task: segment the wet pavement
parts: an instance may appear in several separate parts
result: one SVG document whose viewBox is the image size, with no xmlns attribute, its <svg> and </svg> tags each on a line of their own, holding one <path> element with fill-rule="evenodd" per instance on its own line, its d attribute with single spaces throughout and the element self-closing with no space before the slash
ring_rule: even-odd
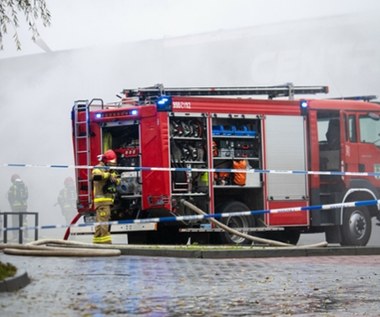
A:
<svg viewBox="0 0 380 317">
<path fill-rule="evenodd" d="M 213 259 L 129 256 L 89 258 L 15 256 L 0 254 L 0 261 L 13 263 L 18 267 L 27 271 L 32 282 L 24 288 L 14 292 L 0 294 L 0 311 L 3 316 L 179 316 L 380 316 L 380 256 L 344 256 L 226 259 Z"/>
</svg>

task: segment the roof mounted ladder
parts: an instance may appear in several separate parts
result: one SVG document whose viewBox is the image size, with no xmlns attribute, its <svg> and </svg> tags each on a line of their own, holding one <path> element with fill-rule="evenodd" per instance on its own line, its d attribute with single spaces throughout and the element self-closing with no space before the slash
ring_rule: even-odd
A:
<svg viewBox="0 0 380 317">
<path fill-rule="evenodd" d="M 360 95 L 358 96 L 340 97 L 332 98 L 328 98 L 331 100 L 347 100 L 362 101 L 369 102 L 378 98 L 377 97 L 376 95 Z"/>
<path fill-rule="evenodd" d="M 90 138 L 90 129 L 89 125 L 90 119 L 90 109 L 91 101 L 89 104 L 88 100 L 79 100 L 74 103 L 73 110 L 73 132 L 75 156 L 75 163 L 79 165 L 79 162 L 85 162 L 86 166 L 91 166 Z M 78 168 L 77 172 L 78 178 L 76 179 L 79 202 L 77 203 L 90 205 L 92 203 L 91 196 L 92 191 L 91 174 L 88 168 Z M 84 115 L 78 115 L 84 112 Z"/>
<path fill-rule="evenodd" d="M 134 89 L 124 89 L 123 93 L 127 97 L 138 97 L 140 101 L 145 101 L 145 100 L 163 95 L 174 96 L 230 96 L 253 95 L 268 95 L 269 99 L 280 97 L 289 97 L 289 99 L 294 99 L 294 95 L 299 94 L 304 95 L 309 94 L 328 93 L 328 86 L 295 86 L 291 83 L 283 85 L 275 86 L 239 87 L 204 87 L 182 88 L 165 88 L 161 83 L 151 87 Z"/>
</svg>

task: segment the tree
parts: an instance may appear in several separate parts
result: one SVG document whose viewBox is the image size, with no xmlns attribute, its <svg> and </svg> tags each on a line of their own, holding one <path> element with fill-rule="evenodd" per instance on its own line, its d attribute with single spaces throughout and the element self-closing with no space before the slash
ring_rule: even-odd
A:
<svg viewBox="0 0 380 317">
<path fill-rule="evenodd" d="M 37 21 L 40 19 L 45 27 L 50 25 L 51 16 L 46 4 L 46 0 L 0 0 L 0 50 L 3 50 L 3 36 L 8 33 L 8 28 L 14 28 L 14 33 L 13 37 L 15 41 L 17 49 L 21 51 L 21 43 L 18 36 L 17 29 L 19 26 L 19 20 L 18 18 L 19 14 L 23 14 L 29 27 L 29 29 L 32 34 L 32 39 L 34 42 L 39 35 L 37 25 Z"/>
</svg>

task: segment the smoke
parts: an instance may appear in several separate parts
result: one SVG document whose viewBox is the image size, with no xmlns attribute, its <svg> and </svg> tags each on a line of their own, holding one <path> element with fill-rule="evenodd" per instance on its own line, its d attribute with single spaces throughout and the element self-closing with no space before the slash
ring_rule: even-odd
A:
<svg viewBox="0 0 380 317">
<path fill-rule="evenodd" d="M 105 102 L 117 100 L 115 95 L 125 88 L 145 87 L 161 82 L 166 86 L 223 86 L 272 85 L 292 82 L 298 85 L 330 85 L 330 97 L 364 94 L 380 94 L 380 67 L 379 60 L 380 44 L 377 40 L 380 27 L 380 19 L 369 14 L 360 14 L 320 18 L 241 28 L 235 30 L 217 31 L 187 36 L 110 45 L 102 47 L 57 52 L 0 60 L 0 109 L 3 119 L 0 128 L 0 142 L 2 146 L 1 163 L 26 163 L 34 165 L 64 164 L 73 165 L 70 112 L 74 101 L 80 99 L 103 98 Z M 55 203 L 65 177 L 74 175 L 74 169 L 66 169 L 39 167 L 18 168 L 14 167 L 1 167 L 0 200 L 0 211 L 9 210 L 6 194 L 12 173 L 19 173 L 30 189 L 29 211 L 39 211 L 41 224 L 54 224 L 63 223 L 64 219 Z"/>
</svg>

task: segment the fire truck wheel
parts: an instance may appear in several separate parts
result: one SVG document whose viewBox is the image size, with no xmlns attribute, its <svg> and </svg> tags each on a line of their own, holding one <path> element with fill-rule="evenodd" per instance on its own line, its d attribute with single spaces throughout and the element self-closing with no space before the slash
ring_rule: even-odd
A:
<svg viewBox="0 0 380 317">
<path fill-rule="evenodd" d="M 342 230 L 342 237 L 341 246 L 364 246 L 368 243 L 371 233 L 371 218 L 368 209 L 364 205 L 359 207 L 354 207 L 345 209 L 344 212 Z"/>
<path fill-rule="evenodd" d="M 246 229 L 254 226 L 254 218 L 243 216 L 238 216 L 234 217 L 222 218 L 222 222 L 229 227 L 235 229 L 241 228 Z M 248 244 L 252 243 L 252 241 L 243 237 L 226 232 L 222 232 L 220 238 L 221 236 L 222 243 L 231 244 Z M 231 212 L 248 211 L 249 209 L 243 202 L 233 201 L 226 204 L 221 208 L 221 212 L 224 213 Z M 248 233 L 247 231 L 243 231 L 244 233 Z"/>
</svg>

